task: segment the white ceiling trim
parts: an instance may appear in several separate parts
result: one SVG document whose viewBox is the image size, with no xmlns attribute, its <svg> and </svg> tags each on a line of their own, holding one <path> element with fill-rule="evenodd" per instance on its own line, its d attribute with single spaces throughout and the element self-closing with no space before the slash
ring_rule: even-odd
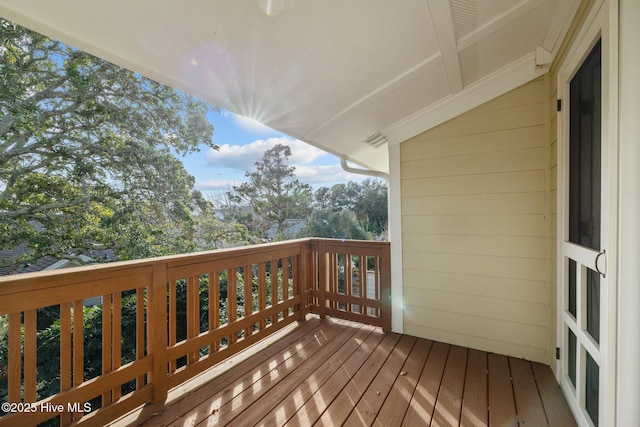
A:
<svg viewBox="0 0 640 427">
<path fill-rule="evenodd" d="M 546 50 L 555 56 L 570 25 L 580 4 L 580 0 L 566 0 L 559 5 L 557 11 L 554 16 L 542 46 Z"/>
<path fill-rule="evenodd" d="M 529 12 L 534 10 L 548 1 L 546 0 L 526 0 L 511 9 L 489 21 L 471 33 L 461 38 L 457 43 L 457 48 L 459 52 L 477 43 L 483 39 L 495 33 L 496 31 Z"/>
<path fill-rule="evenodd" d="M 459 93 L 463 88 L 463 84 L 457 48 L 455 40 L 455 35 L 452 17 L 450 2 L 444 2 L 440 0 L 429 0 L 428 4 L 430 11 L 430 15 L 436 35 L 441 53 L 443 64 L 447 77 L 451 94 Z"/>
<path fill-rule="evenodd" d="M 403 82 L 416 76 L 423 74 L 428 70 L 440 65 L 441 63 L 441 55 L 437 54 L 426 59 L 390 81 L 379 87 L 377 89 L 361 98 L 306 134 L 303 138 L 313 140 L 316 136 L 333 123 L 349 113 L 361 107 L 377 97 L 395 89 L 397 87 L 403 84 Z"/>
<path fill-rule="evenodd" d="M 463 91 L 448 97 L 380 131 L 389 141 L 390 147 L 401 143 L 417 135 L 487 102 L 520 86 L 544 74 L 548 70 L 537 68 L 535 62 L 535 51 L 466 87 Z"/>
</svg>

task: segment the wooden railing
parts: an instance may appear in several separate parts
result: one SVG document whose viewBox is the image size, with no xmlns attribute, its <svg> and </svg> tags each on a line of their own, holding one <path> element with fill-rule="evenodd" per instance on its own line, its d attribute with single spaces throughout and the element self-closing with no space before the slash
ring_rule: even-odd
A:
<svg viewBox="0 0 640 427">
<path fill-rule="evenodd" d="M 59 271 L 0 277 L 0 360 L 8 361 L 0 370 L 0 425 L 33 425 L 50 420 L 61 425 L 75 424 L 105 424 L 148 402 L 165 400 L 169 389 L 190 379 L 224 359 L 293 322 L 304 319 L 307 313 L 344 318 L 380 326 L 386 331 L 391 330 L 389 242 L 346 241 L 322 239 L 302 239 L 292 241 L 208 252 L 92 266 Z"/>
</svg>

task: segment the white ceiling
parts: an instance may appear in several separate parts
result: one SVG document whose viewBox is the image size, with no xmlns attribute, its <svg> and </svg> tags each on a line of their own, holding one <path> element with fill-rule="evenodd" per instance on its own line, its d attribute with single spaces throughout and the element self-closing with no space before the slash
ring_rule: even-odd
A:
<svg viewBox="0 0 640 427">
<path fill-rule="evenodd" d="M 0 0 L 1 16 L 157 80 L 183 90 L 230 111 L 259 120 L 266 125 L 372 169 L 388 171 L 388 147 L 420 133 L 544 73 L 575 13 L 580 0 L 159 0 Z M 378 132 L 386 138 L 378 147 L 362 142 Z"/>
</svg>

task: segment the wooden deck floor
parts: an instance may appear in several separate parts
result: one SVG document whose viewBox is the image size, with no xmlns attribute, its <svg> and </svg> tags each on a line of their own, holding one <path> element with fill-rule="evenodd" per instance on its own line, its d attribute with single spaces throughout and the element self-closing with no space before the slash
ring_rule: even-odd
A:
<svg viewBox="0 0 640 427">
<path fill-rule="evenodd" d="M 137 425 L 154 411 L 153 416 L 143 425 L 154 426 L 256 425 L 325 426 L 345 425 L 410 426 L 570 426 L 576 424 L 549 367 L 540 364 L 398 334 L 384 334 L 379 329 L 355 323 L 331 319 L 322 321 L 314 318 L 308 320 L 286 336 L 239 363 L 228 361 L 221 374 L 182 398 L 163 408 L 147 408 L 127 423 Z"/>
</svg>

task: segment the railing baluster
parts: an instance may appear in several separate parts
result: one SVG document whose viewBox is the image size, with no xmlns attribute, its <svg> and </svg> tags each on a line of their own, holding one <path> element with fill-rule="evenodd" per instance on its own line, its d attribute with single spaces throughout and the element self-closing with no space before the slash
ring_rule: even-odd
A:
<svg viewBox="0 0 640 427">
<path fill-rule="evenodd" d="M 121 352 L 122 342 L 122 296 L 121 292 L 117 292 L 112 295 L 113 306 L 112 307 L 112 349 L 111 362 L 112 370 L 116 370 L 121 366 L 122 356 Z M 115 401 L 121 397 L 121 384 L 117 384 L 112 391 L 113 399 Z"/>
<path fill-rule="evenodd" d="M 282 260 L 282 300 L 285 301 L 289 299 L 289 280 L 290 276 L 289 271 L 289 257 L 283 257 Z M 283 313 L 283 317 L 286 316 L 286 313 Z"/>
<path fill-rule="evenodd" d="M 353 272 L 352 259 L 351 255 L 345 253 L 344 258 L 344 288 L 345 294 L 349 296 L 353 294 Z M 352 312 L 352 305 L 349 303 L 345 303 L 345 311 Z"/>
<path fill-rule="evenodd" d="M 258 312 L 262 312 L 266 307 L 266 267 L 265 262 L 258 263 L 258 278 L 257 282 L 258 292 Z M 259 322 L 259 330 L 265 329 L 266 324 L 266 319 L 261 318 Z"/>
<path fill-rule="evenodd" d="M 375 299 L 380 300 L 380 258 L 376 257 L 374 262 L 375 268 L 374 274 L 375 282 Z M 377 310 L 376 311 L 376 315 L 380 317 L 381 313 L 379 309 Z"/>
<path fill-rule="evenodd" d="M 359 296 L 364 299 L 369 298 L 367 291 L 367 257 L 362 255 L 358 256 L 358 275 L 359 279 L 358 282 Z M 368 310 L 363 304 L 359 304 L 359 311 L 362 315 Z"/>
<path fill-rule="evenodd" d="M 71 358 L 72 351 L 71 308 L 71 303 L 60 303 L 60 391 L 64 391 L 70 389 L 72 385 L 72 356 Z M 60 417 L 60 424 L 65 425 L 71 422 L 71 414 L 67 412 L 63 412 Z"/>
<path fill-rule="evenodd" d="M 78 386 L 84 382 L 84 311 L 83 300 L 77 300 L 73 302 L 73 385 Z M 83 414 L 80 412 L 75 412 L 72 417 L 74 421 L 81 418 Z"/>
<path fill-rule="evenodd" d="M 330 260 L 329 255 L 326 250 L 326 243 L 322 240 L 319 244 L 318 255 L 319 273 L 318 296 L 318 313 L 321 318 L 325 318 L 326 314 L 327 302 L 326 295 L 329 290 L 331 273 L 330 270 Z"/>
<path fill-rule="evenodd" d="M 209 308 L 208 317 L 209 331 L 217 329 L 220 325 L 219 312 L 219 301 L 220 297 L 219 286 L 219 272 L 215 272 L 209 273 L 209 285 L 208 292 Z M 209 353 L 210 355 L 219 350 L 219 340 L 215 340 L 209 347 Z"/>
<path fill-rule="evenodd" d="M 300 285 L 299 287 L 300 279 L 300 263 L 299 259 L 301 255 L 292 257 L 291 261 L 292 275 L 292 296 L 300 295 Z M 295 308 L 291 308 L 290 311 L 292 314 Z M 300 308 L 297 309 L 300 310 Z"/>
<path fill-rule="evenodd" d="M 247 320 L 252 313 L 253 304 L 252 297 L 252 265 L 245 265 L 243 268 L 244 296 L 243 309 L 243 315 Z M 252 325 L 247 325 L 244 331 L 244 338 L 249 337 L 252 333 Z"/>
<path fill-rule="evenodd" d="M 22 343 L 21 336 L 21 313 L 12 313 L 7 317 L 9 318 L 8 333 L 9 337 L 8 342 L 8 356 L 9 360 L 8 367 L 8 401 L 12 403 L 16 403 L 21 401 L 22 363 L 21 347 Z"/>
<path fill-rule="evenodd" d="M 237 270 L 234 268 L 230 268 L 228 271 L 228 281 L 227 285 L 228 303 L 228 322 L 231 323 L 237 319 Z M 237 341 L 237 331 L 231 331 L 228 341 L 229 346 Z"/>
<path fill-rule="evenodd" d="M 275 305 L 279 302 L 278 293 L 278 259 L 274 259 L 270 261 L 270 274 L 271 296 L 271 306 Z M 274 313 L 271 318 L 271 323 L 275 324 L 277 320 L 277 315 L 278 314 Z"/>
<path fill-rule="evenodd" d="M 102 305 L 102 374 L 106 374 L 112 370 L 112 329 L 112 294 L 103 295 L 102 300 L 103 304 Z M 102 396 L 102 406 L 105 406 L 112 402 L 112 390 L 105 392 Z"/>
<path fill-rule="evenodd" d="M 153 265 L 152 282 L 147 292 L 148 302 L 147 316 L 148 316 L 147 328 L 148 354 L 152 356 L 154 362 L 150 382 L 153 386 L 153 400 L 157 402 L 162 401 L 166 399 L 168 390 L 167 381 L 168 366 L 167 353 L 168 338 L 167 333 L 167 322 L 168 318 L 167 311 L 167 271 L 166 264 L 162 263 Z M 175 318 L 175 307 L 174 305 L 173 317 Z M 175 281 L 174 286 L 175 291 Z"/>
<path fill-rule="evenodd" d="M 136 360 L 139 360 L 143 358 L 145 354 L 145 331 L 144 327 L 145 323 L 145 288 L 137 288 L 136 291 L 136 345 Z M 136 390 L 138 390 L 145 385 L 144 376 L 140 376 L 136 378 Z"/>
<path fill-rule="evenodd" d="M 199 277 L 189 276 L 187 279 L 187 296 L 187 338 L 193 338 L 199 334 Z M 199 359 L 199 351 L 188 353 L 187 362 L 188 365 L 193 363 Z"/>
<path fill-rule="evenodd" d="M 23 352 L 24 362 L 24 402 L 32 403 L 36 403 L 36 396 L 37 348 L 37 311 L 33 309 L 24 312 L 24 348 Z"/>
<path fill-rule="evenodd" d="M 169 305 L 168 309 L 169 331 L 169 340 L 168 345 L 171 346 L 176 344 L 177 338 L 177 286 L 175 280 L 169 280 Z M 169 372 L 172 373 L 177 369 L 177 360 L 169 360 Z"/>
</svg>

